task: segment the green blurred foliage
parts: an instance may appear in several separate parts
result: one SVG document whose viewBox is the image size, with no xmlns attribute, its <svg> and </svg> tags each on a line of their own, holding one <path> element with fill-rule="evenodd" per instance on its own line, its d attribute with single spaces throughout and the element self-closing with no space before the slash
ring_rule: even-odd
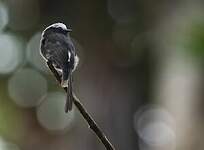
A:
<svg viewBox="0 0 204 150">
<path fill-rule="evenodd" d="M 203 64 L 204 62 L 204 21 L 202 22 L 194 22 L 191 26 L 190 30 L 186 32 L 189 33 L 189 38 L 186 39 L 188 39 L 186 43 L 187 43 L 186 45 L 186 49 L 190 52 L 190 56 L 191 55 L 197 59 L 197 60 L 202 62 Z"/>
<path fill-rule="evenodd" d="M 25 115 L 26 117 L 25 111 L 16 106 L 8 96 L 7 89 L 4 87 L 7 87 L 7 83 L 6 82 L 1 80 L 0 89 L 0 128 L 0 135 L 4 137 L 18 142 L 24 138 L 26 132 Z"/>
</svg>

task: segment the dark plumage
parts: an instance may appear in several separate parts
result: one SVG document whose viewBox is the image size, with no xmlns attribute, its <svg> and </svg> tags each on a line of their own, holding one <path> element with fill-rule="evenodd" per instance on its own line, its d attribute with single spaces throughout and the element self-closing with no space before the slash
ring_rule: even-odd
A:
<svg viewBox="0 0 204 150">
<path fill-rule="evenodd" d="M 56 23 L 51 25 L 44 30 L 42 34 L 41 41 L 40 50 L 41 54 L 45 60 L 51 62 L 58 72 L 60 72 L 62 76 L 62 80 L 61 85 L 63 87 L 68 87 L 67 98 L 67 104 L 65 109 L 67 111 L 72 109 L 72 82 L 72 78 L 71 76 L 76 67 L 78 62 L 78 58 L 76 54 L 74 46 L 69 34 L 70 31 L 71 33 L 71 29 L 66 27 L 64 24 L 60 23 Z"/>
</svg>

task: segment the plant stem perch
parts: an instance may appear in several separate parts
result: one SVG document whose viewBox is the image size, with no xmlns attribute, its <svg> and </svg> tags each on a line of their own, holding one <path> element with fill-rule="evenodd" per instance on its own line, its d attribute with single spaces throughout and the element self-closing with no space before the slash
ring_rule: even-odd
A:
<svg viewBox="0 0 204 150">
<path fill-rule="evenodd" d="M 78 98 L 73 94 L 73 101 L 75 105 L 81 114 L 88 124 L 90 129 L 94 130 L 93 131 L 103 144 L 106 148 L 108 150 L 115 150 L 115 149 L 108 139 L 107 139 L 105 135 L 101 130 L 93 119 L 84 107 Z M 49 68 L 55 77 L 58 82 L 61 83 L 61 78 L 57 71 L 55 69 L 51 62 L 48 61 L 47 64 Z M 67 88 L 65 86 L 64 90 L 67 92 Z"/>
</svg>

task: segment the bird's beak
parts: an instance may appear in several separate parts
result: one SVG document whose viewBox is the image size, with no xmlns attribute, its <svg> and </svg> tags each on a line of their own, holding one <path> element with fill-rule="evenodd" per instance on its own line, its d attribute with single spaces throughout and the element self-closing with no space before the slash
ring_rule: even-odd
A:
<svg viewBox="0 0 204 150">
<path fill-rule="evenodd" d="M 72 32 L 72 29 L 69 28 L 65 30 L 68 32 Z"/>
</svg>

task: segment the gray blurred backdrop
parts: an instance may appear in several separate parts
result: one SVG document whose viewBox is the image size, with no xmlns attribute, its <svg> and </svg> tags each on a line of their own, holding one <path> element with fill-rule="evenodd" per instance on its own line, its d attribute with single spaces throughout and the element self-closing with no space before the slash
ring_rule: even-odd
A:
<svg viewBox="0 0 204 150">
<path fill-rule="evenodd" d="M 79 66 L 74 74 L 74 91 L 84 105 L 105 133 L 117 150 L 204 150 L 204 144 L 204 93 L 204 82 L 203 78 L 204 72 L 204 2 L 200 0 L 106 0 L 26 0 L 0 0 L 0 150 L 105 150 L 103 146 L 89 128 L 75 107 L 69 114 L 64 114 L 65 94 L 47 68 L 39 53 L 39 45 L 41 33 L 45 27 L 56 22 L 62 22 L 69 26 L 73 29 L 72 36 L 80 59 Z"/>
</svg>

